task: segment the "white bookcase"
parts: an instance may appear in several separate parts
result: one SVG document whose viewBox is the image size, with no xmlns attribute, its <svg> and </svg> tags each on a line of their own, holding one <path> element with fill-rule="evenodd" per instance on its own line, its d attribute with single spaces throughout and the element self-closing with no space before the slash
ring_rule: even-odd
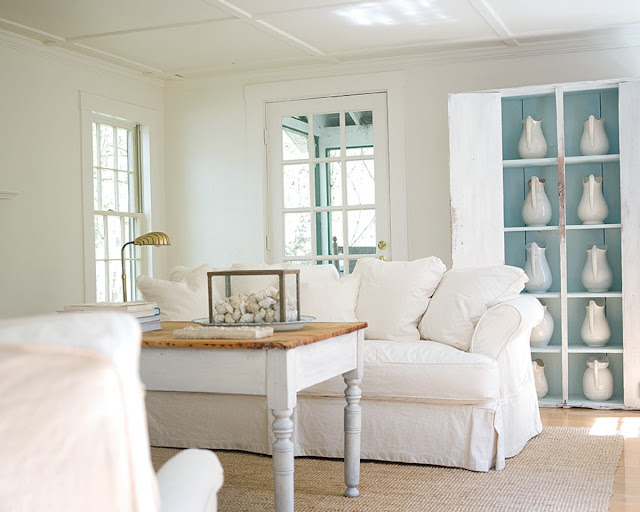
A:
<svg viewBox="0 0 640 512">
<path fill-rule="evenodd" d="M 553 279 L 551 288 L 544 294 L 531 294 L 545 300 L 555 323 L 554 335 L 547 347 L 532 347 L 532 357 L 544 359 L 549 391 L 540 401 L 541 407 L 640 408 L 640 81 L 609 80 L 595 82 L 559 84 L 449 95 L 452 258 L 454 267 L 501 263 L 525 267 L 525 245 L 531 242 L 544 243 Z M 582 379 L 588 357 L 607 354 L 614 380 L 614 395 L 609 401 L 591 402 L 583 394 Z M 581 274 L 587 258 L 587 247 L 594 244 L 608 246 L 607 259 L 615 277 L 609 292 L 589 294 L 582 285 Z M 603 224 L 583 225 L 577 216 L 577 208 L 583 192 L 582 179 L 590 174 L 602 177 L 604 195 L 610 212 Z M 552 205 L 552 219 L 545 227 L 525 227 L 520 210 L 528 190 L 528 181 L 533 175 L 546 179 L 545 191 Z M 590 348 L 581 339 L 580 328 L 585 317 L 585 306 L 590 299 L 604 301 L 612 333 L 611 340 L 602 348 Z M 530 115 L 536 120 L 543 119 L 542 128 L 548 147 L 546 157 L 537 159 L 519 159 L 518 148 L 523 119 Z M 591 115 L 605 119 L 605 128 L 610 144 L 608 155 L 582 156 L 579 147 L 584 122 Z"/>
</svg>

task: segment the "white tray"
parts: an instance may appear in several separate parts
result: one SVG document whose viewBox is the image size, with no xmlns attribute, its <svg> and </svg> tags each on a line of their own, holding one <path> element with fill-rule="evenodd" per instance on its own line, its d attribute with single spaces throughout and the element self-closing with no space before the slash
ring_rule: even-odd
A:
<svg viewBox="0 0 640 512">
<path fill-rule="evenodd" d="M 260 326 L 273 327 L 274 331 L 292 331 L 301 329 L 309 322 L 315 320 L 315 317 L 311 316 L 301 315 L 299 320 L 283 322 L 237 323 L 224 323 L 210 322 L 208 317 L 196 319 L 192 321 L 205 326 L 228 327 L 236 327 L 243 326 L 256 327 Z"/>
</svg>

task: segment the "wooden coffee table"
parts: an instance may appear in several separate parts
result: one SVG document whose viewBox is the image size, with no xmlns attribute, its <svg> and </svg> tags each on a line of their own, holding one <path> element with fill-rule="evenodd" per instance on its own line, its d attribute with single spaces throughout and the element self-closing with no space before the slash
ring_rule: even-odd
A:
<svg viewBox="0 0 640 512">
<path fill-rule="evenodd" d="M 266 396 L 268 405 L 274 417 L 273 428 L 275 439 L 272 445 L 275 500 L 275 508 L 277 512 L 294 511 L 294 458 L 292 441 L 293 425 L 291 418 L 296 403 L 298 391 L 341 374 L 346 382 L 344 423 L 345 441 L 344 452 L 345 496 L 354 497 L 359 495 L 361 415 L 360 403 L 361 391 L 359 387 L 363 373 L 362 345 L 367 324 L 362 322 L 344 323 L 310 323 L 300 330 L 274 333 L 272 337 L 253 340 L 178 339 L 173 336 L 173 330 L 195 324 L 188 322 L 162 322 L 162 330 L 143 333 L 140 371 L 142 380 L 148 390 L 204 392 L 259 395 Z"/>
</svg>

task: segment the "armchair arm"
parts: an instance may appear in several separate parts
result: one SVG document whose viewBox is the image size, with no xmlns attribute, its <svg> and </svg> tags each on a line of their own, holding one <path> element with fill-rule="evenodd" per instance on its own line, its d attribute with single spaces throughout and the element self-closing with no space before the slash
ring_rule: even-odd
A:
<svg viewBox="0 0 640 512">
<path fill-rule="evenodd" d="M 217 508 L 217 493 L 223 482 L 223 469 L 216 455 L 209 450 L 193 449 L 188 449 L 180 452 L 164 464 L 157 473 L 161 502 L 161 512 L 215 512 Z"/>
<path fill-rule="evenodd" d="M 523 337 L 528 342 L 532 328 L 543 320 L 544 309 L 536 298 L 522 295 L 514 299 L 500 303 L 486 311 L 482 316 L 477 324 L 472 338 L 470 352 L 482 354 L 497 360 L 511 340 Z"/>
</svg>

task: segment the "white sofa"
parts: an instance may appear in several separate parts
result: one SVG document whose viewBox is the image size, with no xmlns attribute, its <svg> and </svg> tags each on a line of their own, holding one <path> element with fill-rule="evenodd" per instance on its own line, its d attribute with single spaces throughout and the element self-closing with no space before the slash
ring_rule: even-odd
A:
<svg viewBox="0 0 640 512">
<path fill-rule="evenodd" d="M 527 279 L 522 269 L 504 266 L 447 270 L 441 261 L 434 257 L 408 262 L 382 262 L 373 258 L 360 259 L 353 275 L 341 278 L 332 266 L 301 267 L 301 312 L 325 321 L 367 320 L 364 345 L 365 369 L 362 385 L 362 458 L 459 467 L 477 471 L 504 468 L 505 459 L 518 454 L 530 438 L 542 431 L 532 370 L 529 340 L 531 329 L 542 320 L 543 310 L 537 299 L 520 294 Z M 272 440 L 270 415 L 263 397 L 174 392 L 148 392 L 147 403 L 151 443 L 156 446 L 199 447 L 242 450 L 270 454 Z M 295 455 L 342 457 L 342 421 L 344 402 L 344 381 L 339 377 L 299 392 L 294 418 Z M 147 300 L 155 300 L 169 316 L 164 319 L 183 320 L 206 316 L 206 271 L 212 269 L 206 265 L 193 269 L 175 268 L 168 282 L 140 276 L 138 286 Z M 243 282 L 243 292 L 263 283 Z"/>
</svg>

